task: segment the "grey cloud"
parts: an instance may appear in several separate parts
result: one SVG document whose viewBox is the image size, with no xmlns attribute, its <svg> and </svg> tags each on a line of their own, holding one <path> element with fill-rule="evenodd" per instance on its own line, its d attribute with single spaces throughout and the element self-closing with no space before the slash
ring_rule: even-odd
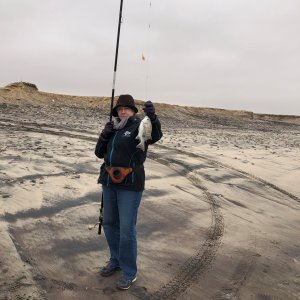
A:
<svg viewBox="0 0 300 300">
<path fill-rule="evenodd" d="M 121 35 L 116 93 L 129 92 L 139 99 L 151 98 L 159 101 L 180 104 L 251 110 L 258 112 L 300 114 L 300 88 L 298 83 L 300 76 L 300 40 L 299 36 L 300 22 L 300 3 L 296 0 L 263 0 L 258 3 L 248 0 L 210 1 L 152 0 L 152 7 L 149 11 L 149 1 L 133 0 L 124 0 L 123 21 Z M 0 49 L 0 85 L 19 80 L 32 81 L 42 90 L 72 94 L 89 95 L 109 95 L 111 88 L 119 4 L 118 0 L 88 1 L 55 0 L 51 1 L 29 0 L 0 0 L 0 34 L 2 41 Z M 146 58 L 145 62 L 141 60 L 142 52 Z M 151 21 L 151 30 L 147 29 Z"/>
</svg>

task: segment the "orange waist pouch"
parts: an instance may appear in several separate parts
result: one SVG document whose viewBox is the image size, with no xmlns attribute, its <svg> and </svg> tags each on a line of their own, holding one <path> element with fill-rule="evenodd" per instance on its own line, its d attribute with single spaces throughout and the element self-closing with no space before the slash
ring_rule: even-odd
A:
<svg viewBox="0 0 300 300">
<path fill-rule="evenodd" d="M 109 166 L 105 168 L 108 173 L 110 177 L 113 182 L 113 183 L 117 184 L 122 182 L 128 174 L 130 174 L 133 170 L 132 168 L 120 167 L 113 167 Z"/>
</svg>

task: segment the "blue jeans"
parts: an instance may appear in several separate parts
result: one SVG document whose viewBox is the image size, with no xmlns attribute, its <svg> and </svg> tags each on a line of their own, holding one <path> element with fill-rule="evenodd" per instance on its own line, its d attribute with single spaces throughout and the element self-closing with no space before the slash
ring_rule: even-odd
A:
<svg viewBox="0 0 300 300">
<path fill-rule="evenodd" d="M 137 266 L 136 262 L 137 258 L 137 248 L 136 227 L 137 215 L 142 195 L 142 191 L 139 192 L 126 190 L 115 187 L 109 187 L 102 185 L 103 193 L 103 202 L 104 206 L 103 221 L 103 227 L 108 245 L 110 250 L 110 263 L 115 266 L 120 266 L 123 272 L 123 276 L 127 279 L 132 279 L 136 276 L 137 270 Z"/>
</svg>

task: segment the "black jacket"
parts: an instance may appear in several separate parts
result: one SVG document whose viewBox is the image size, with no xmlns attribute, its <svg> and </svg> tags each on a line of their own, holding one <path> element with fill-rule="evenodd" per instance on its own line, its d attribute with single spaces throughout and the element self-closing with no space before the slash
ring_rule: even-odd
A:
<svg viewBox="0 0 300 300">
<path fill-rule="evenodd" d="M 127 190 L 140 191 L 144 189 L 145 181 L 145 173 L 143 163 L 145 162 L 147 153 L 148 145 L 157 142 L 162 137 L 161 124 L 157 117 L 152 123 L 152 139 L 145 143 L 145 152 L 139 148 L 136 148 L 139 142 L 136 138 L 141 120 L 137 117 L 133 115 L 127 122 L 124 128 L 118 130 L 114 130 L 113 136 L 108 140 L 103 139 L 100 134 L 95 150 L 95 155 L 99 158 L 104 158 L 104 162 L 100 169 L 100 175 L 98 181 L 98 183 L 109 186 L 117 186 Z M 123 167 L 131 167 L 135 170 L 126 176 L 126 178 L 119 184 L 113 184 L 105 168 L 106 166 Z"/>
</svg>

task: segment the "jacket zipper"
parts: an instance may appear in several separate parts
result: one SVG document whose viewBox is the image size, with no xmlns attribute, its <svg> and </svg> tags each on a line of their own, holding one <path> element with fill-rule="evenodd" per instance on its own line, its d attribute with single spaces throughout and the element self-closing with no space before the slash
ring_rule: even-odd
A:
<svg viewBox="0 0 300 300">
<path fill-rule="evenodd" d="M 134 170 L 132 173 L 131 180 L 132 178 L 132 183 L 134 183 Z M 135 167 L 135 163 L 133 163 L 133 169 Z"/>
<path fill-rule="evenodd" d="M 112 166 L 112 157 L 114 150 L 115 144 L 115 140 L 118 133 L 117 131 L 113 139 L 112 144 L 112 148 L 110 154 L 110 166 Z M 107 174 L 107 187 L 109 184 L 110 179 L 109 174 Z"/>
</svg>

